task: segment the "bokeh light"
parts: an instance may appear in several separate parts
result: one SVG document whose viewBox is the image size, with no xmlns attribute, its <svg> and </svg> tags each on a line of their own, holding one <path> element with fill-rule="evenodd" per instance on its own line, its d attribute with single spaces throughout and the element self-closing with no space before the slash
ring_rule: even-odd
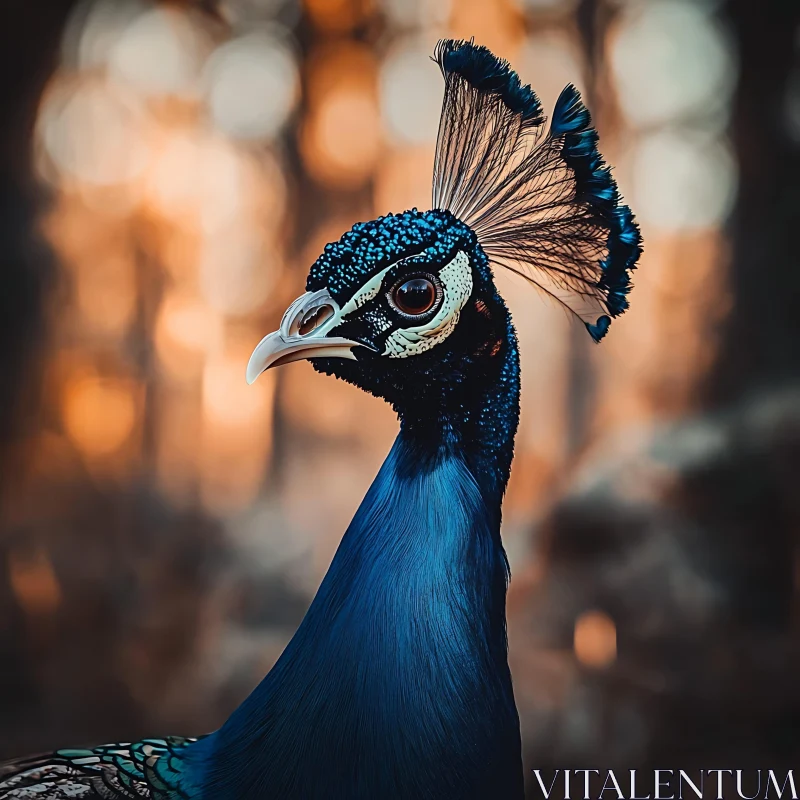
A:
<svg viewBox="0 0 800 800">
<path fill-rule="evenodd" d="M 380 79 L 381 108 L 386 129 L 397 142 L 414 144 L 435 142 L 442 102 L 442 90 L 436 79 L 437 68 L 429 59 L 429 47 L 427 42 L 411 39 L 397 44 L 390 50 L 381 66 Z"/>
<path fill-rule="evenodd" d="M 90 375 L 77 375 L 67 383 L 64 395 L 64 427 L 70 438 L 84 455 L 90 458 L 101 458 L 109 455 L 120 449 L 132 434 L 137 418 L 137 405 L 136 389 L 130 381 Z"/>
<path fill-rule="evenodd" d="M 576 86 L 581 92 L 586 92 L 583 80 L 584 69 L 577 40 L 572 31 L 556 29 L 547 29 L 528 37 L 520 53 L 520 63 L 524 75 L 535 76 L 535 90 L 544 107 L 546 114 L 551 114 L 557 99 L 564 87 L 570 83 Z"/>
<path fill-rule="evenodd" d="M 163 299 L 159 312 L 155 334 L 155 341 L 159 359 L 169 375 L 179 378 L 191 378 L 200 376 L 206 356 L 220 352 L 224 341 L 224 327 L 222 317 L 194 296 L 171 293 Z"/>
<path fill-rule="evenodd" d="M 135 96 L 99 79 L 88 78 L 84 80 L 67 79 L 59 83 L 45 96 L 39 121 L 39 130 L 47 153 L 58 171 L 67 179 L 72 178 L 97 186 L 109 186 L 133 180 L 144 171 L 149 156 L 144 129 L 147 117 Z"/>
<path fill-rule="evenodd" d="M 157 7 L 143 13 L 127 27 L 108 53 L 110 76 L 114 79 L 130 85 L 143 94 L 152 95 L 168 94 L 187 95 L 196 90 L 199 71 L 203 61 L 203 42 L 200 31 L 185 14 L 167 7 Z"/>
<path fill-rule="evenodd" d="M 106 67 L 110 54 L 119 40 L 136 18 L 149 8 L 143 0 L 116 0 L 112 3 L 105 0 L 85 0 L 77 4 L 66 26 L 62 40 L 62 57 L 65 65 L 71 69 L 89 70 Z"/>
<path fill-rule="evenodd" d="M 641 219 L 656 228 L 667 230 L 686 230 L 710 228 L 724 221 L 732 206 L 736 188 L 736 166 L 729 149 L 724 142 L 702 135 L 678 129 L 661 131 L 642 137 L 632 155 L 633 177 L 633 202 Z"/>
<path fill-rule="evenodd" d="M 363 184 L 371 175 L 380 151 L 380 121 L 374 95 L 364 88 L 354 85 L 345 86 L 330 92 L 310 114 L 303 132 L 301 146 L 308 170 L 321 183 L 340 188 L 354 188 Z"/>
<path fill-rule="evenodd" d="M 274 138 L 286 122 L 297 101 L 299 81 L 294 55 L 286 32 L 274 28 L 268 31 L 258 31 L 224 43 L 214 53 L 207 64 L 205 77 L 208 107 L 214 123 L 219 130 L 236 138 L 249 139 Z"/>
<path fill-rule="evenodd" d="M 632 5 L 623 18 L 610 50 L 610 61 L 618 89 L 621 106 L 632 124 L 641 127 L 699 117 L 718 129 L 725 125 L 728 102 L 734 85 L 735 73 L 732 51 L 720 26 L 703 5 L 675 0 L 653 0 L 653 2 Z"/>
<path fill-rule="evenodd" d="M 15 549 L 10 552 L 8 562 L 8 574 L 10 587 L 17 601 L 29 616 L 34 617 L 53 614 L 61 602 L 61 587 L 55 574 L 51 560 L 46 550 L 40 546 L 33 549 Z"/>
<path fill-rule="evenodd" d="M 583 665 L 594 668 L 605 668 L 615 661 L 617 654 L 616 626 L 611 618 L 602 611 L 592 610 L 581 614 L 575 622 L 574 635 L 574 649 L 576 657 Z"/>
<path fill-rule="evenodd" d="M 151 165 L 147 178 L 147 197 L 156 212 L 177 224 L 191 223 L 209 232 L 233 221 L 243 212 L 247 197 L 247 164 L 227 142 L 189 129 L 167 133 Z"/>
<path fill-rule="evenodd" d="M 379 0 L 379 5 L 392 25 L 402 29 L 439 27 L 446 25 L 451 13 L 452 0 Z"/>
</svg>

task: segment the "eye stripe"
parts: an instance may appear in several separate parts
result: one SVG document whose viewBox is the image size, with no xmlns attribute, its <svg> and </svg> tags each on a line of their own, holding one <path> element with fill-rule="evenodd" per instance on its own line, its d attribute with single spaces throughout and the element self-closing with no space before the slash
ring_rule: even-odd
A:
<svg viewBox="0 0 800 800">
<path fill-rule="evenodd" d="M 393 268 L 397 264 L 391 264 L 383 270 L 375 275 L 364 284 L 347 302 L 341 310 L 340 316 L 345 317 L 358 309 L 377 296 L 381 289 L 384 277 L 389 270 Z"/>
</svg>

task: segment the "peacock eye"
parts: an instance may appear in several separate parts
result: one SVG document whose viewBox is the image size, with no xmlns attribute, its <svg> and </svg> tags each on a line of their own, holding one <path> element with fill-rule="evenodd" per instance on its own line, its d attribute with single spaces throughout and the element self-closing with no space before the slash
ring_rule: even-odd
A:
<svg viewBox="0 0 800 800">
<path fill-rule="evenodd" d="M 418 316 L 426 313 L 433 307 L 437 299 L 437 287 L 430 278 L 422 276 L 417 276 L 400 282 L 391 290 L 391 298 L 396 308 L 405 314 L 413 316 Z"/>
</svg>

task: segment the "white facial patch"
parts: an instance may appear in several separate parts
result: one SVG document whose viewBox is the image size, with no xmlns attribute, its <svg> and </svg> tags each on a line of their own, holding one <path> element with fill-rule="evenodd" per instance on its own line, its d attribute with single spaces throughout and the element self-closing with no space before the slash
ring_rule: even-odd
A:
<svg viewBox="0 0 800 800">
<path fill-rule="evenodd" d="M 438 272 L 443 288 L 442 304 L 435 316 L 423 325 L 398 329 L 388 337 L 383 355 L 392 358 L 404 358 L 414 356 L 430 349 L 447 338 L 458 323 L 461 311 L 472 292 L 473 285 L 471 268 L 468 255 L 463 251 L 459 251 L 452 260 Z"/>
<path fill-rule="evenodd" d="M 343 318 L 352 313 L 376 297 L 381 289 L 383 279 L 386 273 L 395 265 L 393 263 L 367 281 L 347 302 L 341 309 L 339 316 Z"/>
</svg>

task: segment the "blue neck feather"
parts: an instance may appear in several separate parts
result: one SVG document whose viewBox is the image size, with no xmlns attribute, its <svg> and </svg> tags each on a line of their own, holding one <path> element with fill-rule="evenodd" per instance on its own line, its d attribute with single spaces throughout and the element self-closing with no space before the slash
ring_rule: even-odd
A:
<svg viewBox="0 0 800 800">
<path fill-rule="evenodd" d="M 522 798 L 519 727 L 507 661 L 505 606 L 508 568 L 499 533 L 501 500 L 509 469 L 518 413 L 518 355 L 511 329 L 492 385 L 455 418 L 433 428 L 413 419 L 402 419 L 401 432 L 348 529 L 304 621 L 271 672 L 219 731 L 188 749 L 182 771 L 201 796 L 221 800 L 268 798 L 457 798 Z"/>
</svg>

